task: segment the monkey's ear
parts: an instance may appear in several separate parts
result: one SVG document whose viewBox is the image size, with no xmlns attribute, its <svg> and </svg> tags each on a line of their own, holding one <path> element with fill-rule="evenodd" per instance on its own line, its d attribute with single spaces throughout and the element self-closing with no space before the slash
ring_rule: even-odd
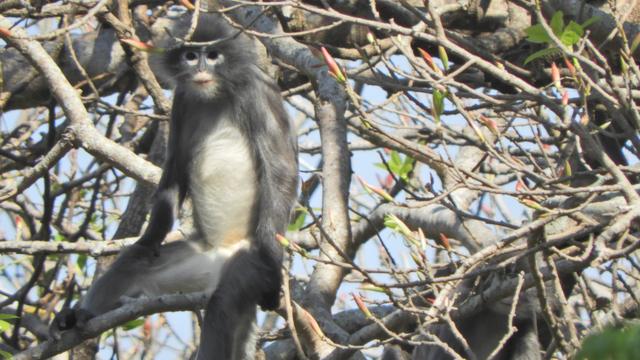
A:
<svg viewBox="0 0 640 360">
<path fill-rule="evenodd" d="M 185 14 L 172 15 L 158 19 L 151 28 L 152 37 L 156 48 L 167 49 L 162 52 L 153 52 L 149 53 L 149 64 L 162 87 L 168 89 L 175 87 L 176 83 L 175 78 L 175 69 L 172 69 L 172 65 L 175 65 L 175 59 L 171 58 L 175 54 L 175 50 L 179 45 L 177 39 L 183 38 L 190 26 L 191 13 L 183 13 Z"/>
</svg>

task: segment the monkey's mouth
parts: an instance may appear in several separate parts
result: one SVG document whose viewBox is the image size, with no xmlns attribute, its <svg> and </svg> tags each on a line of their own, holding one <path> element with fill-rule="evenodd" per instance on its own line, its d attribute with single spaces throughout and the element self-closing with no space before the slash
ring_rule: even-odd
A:
<svg viewBox="0 0 640 360">
<path fill-rule="evenodd" d="M 202 79 L 204 80 L 194 80 L 193 82 L 197 85 L 202 86 L 210 84 L 214 82 L 212 79 L 206 80 Z"/>
<path fill-rule="evenodd" d="M 199 86 L 209 85 L 210 84 L 214 82 L 214 77 L 207 73 L 203 72 L 199 72 L 194 75 L 192 79 L 195 84 Z"/>
</svg>

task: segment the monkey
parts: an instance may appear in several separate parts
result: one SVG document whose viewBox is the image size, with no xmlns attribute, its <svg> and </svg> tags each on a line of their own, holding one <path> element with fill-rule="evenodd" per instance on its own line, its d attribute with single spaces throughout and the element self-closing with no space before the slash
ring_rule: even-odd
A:
<svg viewBox="0 0 640 360">
<path fill-rule="evenodd" d="M 276 240 L 276 234 L 285 232 L 295 200 L 298 176 L 297 165 L 297 139 L 290 123 L 277 84 L 258 67 L 254 44 L 247 36 L 234 29 L 219 15 L 202 12 L 189 43 L 185 42 L 158 55 L 163 68 L 175 81 L 167 155 L 146 229 L 136 243 L 124 250 L 108 271 L 97 280 L 74 308 L 59 314 L 52 325 L 52 334 L 83 324 L 90 318 L 117 307 L 123 298 L 205 290 L 211 296 L 206 307 L 197 359 L 252 359 L 255 348 L 253 330 L 258 305 L 265 310 L 275 310 L 279 305 L 283 248 Z M 195 234 L 182 241 L 160 244 L 172 227 L 181 206 L 187 195 L 192 200 Z"/>
</svg>

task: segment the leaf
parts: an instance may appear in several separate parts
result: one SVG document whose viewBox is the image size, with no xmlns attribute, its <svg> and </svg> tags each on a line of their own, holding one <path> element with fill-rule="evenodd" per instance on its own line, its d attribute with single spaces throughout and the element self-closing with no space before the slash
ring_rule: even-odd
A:
<svg viewBox="0 0 640 360">
<path fill-rule="evenodd" d="M 541 24 L 536 24 L 525 29 L 527 36 L 527 41 L 534 43 L 548 43 L 552 42 L 549 36 Z"/>
<path fill-rule="evenodd" d="M 413 169 L 415 161 L 416 160 L 409 156 L 405 156 L 404 161 L 398 175 L 399 175 L 399 177 L 406 181 L 408 178 L 409 174 Z"/>
<path fill-rule="evenodd" d="M 565 30 L 560 37 L 561 42 L 565 45 L 568 46 L 572 46 L 578 43 L 581 37 L 580 35 L 575 32 L 570 30 Z"/>
<path fill-rule="evenodd" d="M 357 179 L 368 194 L 370 194 L 374 193 L 378 195 L 384 199 L 385 200 L 392 203 L 394 202 L 394 198 L 387 192 L 383 189 L 379 187 L 368 184 L 362 177 L 358 176 L 356 176 Z"/>
<path fill-rule="evenodd" d="M 143 325 L 145 321 L 144 318 L 140 318 L 128 322 L 122 325 L 121 327 L 126 331 L 128 331 L 134 329 Z"/>
<path fill-rule="evenodd" d="M 581 25 L 583 29 L 588 27 L 593 24 L 598 22 L 601 20 L 600 17 L 596 16 L 593 16 L 581 24 Z"/>
<path fill-rule="evenodd" d="M 553 48 L 549 48 L 538 51 L 526 58 L 524 62 L 525 65 L 534 60 L 536 60 L 542 58 L 551 57 L 556 56 L 560 54 L 560 50 L 558 48 L 552 47 Z"/>
<path fill-rule="evenodd" d="M 631 44 L 630 49 L 630 53 L 633 54 L 640 44 L 640 33 L 636 34 Z"/>
<path fill-rule="evenodd" d="M 445 71 L 448 71 L 449 69 L 449 60 L 448 55 L 445 48 L 442 46 L 438 46 L 438 48 L 439 56 L 443 65 Z"/>
<path fill-rule="evenodd" d="M 562 11 L 559 11 L 555 12 L 551 20 L 550 25 L 555 35 L 559 36 L 560 35 L 561 35 L 564 28 L 564 22 L 563 13 Z"/>
<path fill-rule="evenodd" d="M 583 25 L 581 25 L 572 20 L 573 21 L 570 21 L 568 25 L 565 27 L 564 32 L 569 31 L 575 32 L 579 36 L 581 37 L 584 36 L 584 29 Z"/>
<path fill-rule="evenodd" d="M 2 332 L 6 331 L 10 329 L 11 325 L 9 322 L 3 321 L 0 320 L 0 332 Z"/>
<path fill-rule="evenodd" d="M 622 58 L 620 59 L 621 65 L 621 69 L 622 73 L 626 73 L 630 70 L 629 69 L 627 62 Z"/>
<path fill-rule="evenodd" d="M 0 313 L 0 320 L 8 320 L 20 318 L 16 315 L 12 314 Z"/>
<path fill-rule="evenodd" d="M 386 227 L 407 237 L 412 237 L 413 235 L 412 231 L 408 227 L 405 223 L 396 216 L 392 214 L 385 215 L 384 223 L 385 227 Z"/>
<path fill-rule="evenodd" d="M 433 92 L 432 97 L 432 109 L 434 113 L 434 117 L 439 121 L 441 115 L 443 114 L 444 110 L 444 101 L 445 95 L 439 90 L 435 89 Z"/>
<path fill-rule="evenodd" d="M 634 326 L 620 329 L 612 328 L 608 328 L 599 333 L 591 335 L 584 339 L 581 350 L 577 354 L 575 358 L 578 360 L 589 359 L 632 359 L 637 358 L 638 343 L 640 342 L 640 326 L 636 325 Z"/>
<path fill-rule="evenodd" d="M 300 212 L 293 223 L 289 224 L 288 229 L 288 231 L 296 231 L 300 230 L 305 223 L 307 213 L 306 210 L 302 210 L 304 211 L 300 211 Z"/>
<path fill-rule="evenodd" d="M 402 160 L 399 155 L 397 151 L 393 150 L 390 155 L 390 159 L 388 163 L 390 169 L 394 174 L 399 175 L 400 175 L 400 171 L 402 167 Z"/>
<path fill-rule="evenodd" d="M 377 292 L 382 293 L 388 293 L 388 289 L 383 288 L 378 286 L 375 286 L 369 283 L 363 283 L 360 288 L 360 290 L 367 291 Z"/>
<path fill-rule="evenodd" d="M 80 254 L 77 259 L 76 264 L 77 265 L 79 269 L 83 270 L 86 268 L 87 260 L 88 258 L 86 254 Z"/>
<path fill-rule="evenodd" d="M 549 210 L 545 208 L 541 205 L 535 201 L 530 199 L 521 199 L 518 201 L 524 205 L 530 208 L 535 210 L 544 212 L 548 212 Z"/>
</svg>

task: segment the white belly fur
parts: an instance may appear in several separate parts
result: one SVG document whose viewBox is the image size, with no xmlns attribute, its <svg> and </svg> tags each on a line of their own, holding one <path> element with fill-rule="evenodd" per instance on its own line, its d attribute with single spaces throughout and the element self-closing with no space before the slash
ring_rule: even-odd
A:
<svg viewBox="0 0 640 360">
<path fill-rule="evenodd" d="M 257 179 L 255 168 L 249 145 L 240 130 L 223 120 L 212 133 L 208 135 L 200 146 L 195 152 L 191 170 L 190 185 L 190 190 L 196 221 L 202 232 L 208 245 L 218 248 L 232 246 L 235 242 L 249 237 L 249 227 L 256 193 Z"/>
</svg>

